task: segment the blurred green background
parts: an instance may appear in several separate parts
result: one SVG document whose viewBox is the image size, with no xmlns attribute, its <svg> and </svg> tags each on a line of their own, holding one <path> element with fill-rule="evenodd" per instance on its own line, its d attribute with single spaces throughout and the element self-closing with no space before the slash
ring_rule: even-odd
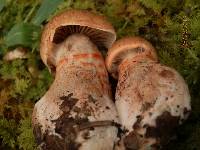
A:
<svg viewBox="0 0 200 150">
<path fill-rule="evenodd" d="M 96 13 L 105 15 L 114 26 L 116 30 L 118 38 L 129 35 L 139 35 L 149 40 L 156 48 L 161 62 L 176 69 L 180 73 L 188 83 L 192 99 L 192 112 L 188 120 L 181 126 L 177 130 L 176 136 L 172 142 L 164 149 L 169 150 L 200 150 L 200 56 L 200 4 L 199 0 L 0 0 L 0 149 L 11 150 L 19 149 L 26 150 L 37 149 L 32 132 L 31 123 L 31 115 L 34 104 L 46 91 L 52 82 L 53 78 L 48 71 L 42 62 L 39 55 L 39 47 L 40 37 L 43 27 L 53 15 L 68 9 L 86 9 Z M 22 51 L 22 56 L 18 58 L 8 58 L 9 51 Z"/>
</svg>

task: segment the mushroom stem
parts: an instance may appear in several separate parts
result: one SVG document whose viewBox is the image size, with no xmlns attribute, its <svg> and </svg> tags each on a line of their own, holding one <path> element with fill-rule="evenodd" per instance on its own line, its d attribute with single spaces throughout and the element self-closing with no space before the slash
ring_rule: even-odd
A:
<svg viewBox="0 0 200 150">
<path fill-rule="evenodd" d="M 94 45 L 88 37 L 82 34 L 74 34 L 70 36 L 69 36 L 65 41 L 60 44 L 56 45 L 53 54 L 55 57 L 56 74 L 55 81 L 61 80 L 62 81 L 63 79 L 62 77 L 65 73 L 73 68 L 80 68 L 78 72 L 77 70 L 73 78 L 80 78 L 78 77 L 83 76 L 84 80 L 90 80 L 93 78 L 98 78 L 101 84 L 101 87 L 103 91 L 100 93 L 107 93 L 108 95 L 112 94 L 110 92 L 109 82 L 107 77 L 108 75 L 105 67 L 103 58 L 99 51 L 98 52 L 97 46 Z M 61 81 L 60 86 L 64 87 L 69 85 L 62 85 Z"/>
<path fill-rule="evenodd" d="M 128 131 L 123 136 L 121 144 L 128 149 L 137 149 L 141 150 L 146 149 L 159 149 L 160 146 L 166 145 L 174 133 L 174 131 L 188 116 L 191 109 L 189 90 L 185 82 L 178 72 L 171 68 L 160 64 L 157 61 L 156 51 L 150 43 L 144 39 L 137 37 L 127 37 L 115 42 L 108 52 L 107 59 L 106 58 L 107 68 L 114 78 L 118 78 L 118 82 L 115 95 L 115 102 L 121 125 Z"/>
<path fill-rule="evenodd" d="M 114 104 L 111 99 L 111 92 L 108 79 L 108 75 L 105 67 L 103 58 L 95 45 L 90 40 L 87 36 L 80 34 L 73 34 L 60 44 L 56 45 L 51 55 L 54 55 L 54 59 L 49 61 L 54 63 L 56 67 L 56 72 L 55 79 L 49 90 L 44 96 L 36 105 L 34 114 L 35 116 L 34 125 L 41 123 L 42 134 L 49 133 L 44 139 L 49 139 L 49 137 L 47 136 L 59 134 L 63 139 L 67 138 L 69 144 L 76 143 L 76 144 L 81 144 L 80 150 L 92 149 L 97 150 L 103 149 L 108 150 L 114 148 L 114 142 L 116 141 L 118 128 L 116 127 L 114 122 L 118 122 L 117 113 Z M 93 132 L 91 138 L 82 136 L 87 131 Z M 52 141 L 45 140 L 46 145 L 54 145 Z M 91 131 L 90 127 L 96 127 Z"/>
<path fill-rule="evenodd" d="M 153 60 L 147 57 L 141 56 L 136 56 L 134 57 L 128 57 L 123 59 L 125 60 L 122 60 L 118 67 L 118 72 L 119 72 L 118 76 L 121 76 L 127 69 L 131 67 L 133 68 L 139 64 L 144 63 L 142 64 L 155 63 L 157 62 L 157 60 Z"/>
<path fill-rule="evenodd" d="M 97 121 L 83 124 L 78 127 L 79 130 L 83 130 L 94 127 L 110 126 L 116 126 L 117 128 L 118 125 L 119 124 L 112 121 L 108 120 L 106 121 Z"/>
</svg>

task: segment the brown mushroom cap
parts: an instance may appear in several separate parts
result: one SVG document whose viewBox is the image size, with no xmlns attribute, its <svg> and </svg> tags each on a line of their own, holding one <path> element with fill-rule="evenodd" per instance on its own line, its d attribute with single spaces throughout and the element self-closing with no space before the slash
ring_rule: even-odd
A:
<svg viewBox="0 0 200 150">
<path fill-rule="evenodd" d="M 151 60 L 156 61 L 158 60 L 156 52 L 154 48 L 151 44 L 151 43 L 144 39 L 140 37 L 126 37 L 124 38 L 119 40 L 115 42 L 112 46 L 108 51 L 106 60 L 106 64 L 107 70 L 111 73 L 114 78 L 118 78 L 118 67 L 122 61 L 123 60 L 127 58 L 131 58 L 133 60 L 135 59 L 136 61 L 136 56 L 139 57 L 151 59 Z"/>
<path fill-rule="evenodd" d="M 45 27 L 43 31 L 41 40 L 40 49 L 40 54 L 43 61 L 48 67 L 55 67 L 50 58 L 51 56 L 52 58 L 51 53 L 55 45 L 60 43 L 65 40 L 68 36 L 74 33 L 80 33 L 88 36 L 98 47 L 102 48 L 109 48 L 113 43 L 116 39 L 116 34 L 114 29 L 112 25 L 102 16 L 83 10 L 68 10 L 52 18 L 48 24 Z"/>
</svg>

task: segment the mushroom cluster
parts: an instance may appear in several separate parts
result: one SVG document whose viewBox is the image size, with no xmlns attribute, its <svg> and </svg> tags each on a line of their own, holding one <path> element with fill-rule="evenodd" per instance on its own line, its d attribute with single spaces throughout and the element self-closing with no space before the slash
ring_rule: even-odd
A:
<svg viewBox="0 0 200 150">
<path fill-rule="evenodd" d="M 107 69 L 114 78 L 118 79 L 118 81 L 115 98 L 116 102 L 115 102 L 121 125 L 128 131 L 123 135 L 121 140 L 118 145 L 118 149 L 120 150 L 124 149 L 137 150 L 159 149 L 161 146 L 165 146 L 169 141 L 173 135 L 175 128 L 187 118 L 191 109 L 190 102 L 190 96 L 188 88 L 185 82 L 178 72 L 173 69 L 158 63 L 157 55 L 153 46 L 147 41 L 139 37 L 127 37 L 115 42 L 108 52 L 106 63 Z"/>
<path fill-rule="evenodd" d="M 108 74 L 104 63 L 104 59 L 98 49 L 109 48 L 116 38 L 115 32 L 111 24 L 105 20 L 105 18 L 86 11 L 76 10 L 70 10 L 56 16 L 46 25 L 42 35 L 40 50 L 41 56 L 43 61 L 49 69 L 55 76 L 54 82 L 46 93 L 36 104 L 33 111 L 32 121 L 34 133 L 37 142 L 40 148 L 44 150 L 73 150 L 77 149 L 82 150 L 110 150 L 114 147 L 117 136 L 118 130 L 115 124 L 119 121 L 114 103 L 112 100 L 111 90 L 108 79 Z"/>
<path fill-rule="evenodd" d="M 40 48 L 41 57 L 44 63 L 55 76 L 54 82 L 46 93 L 36 104 L 33 111 L 32 120 L 34 134 L 39 147 L 44 150 L 141 150 L 158 149 L 168 143 L 172 136 L 176 127 L 184 121 L 188 116 L 191 109 L 189 90 L 183 78 L 173 69 L 159 63 L 155 49 L 149 42 L 139 37 L 127 37 L 115 42 L 116 38 L 116 34 L 111 24 L 103 17 L 87 11 L 79 10 L 69 10 L 54 17 L 45 27 L 42 36 Z M 107 70 L 114 78 L 118 80 L 115 97 L 115 104 L 112 95 Z M 107 55 L 105 64 L 100 51 L 109 49 Z"/>
</svg>

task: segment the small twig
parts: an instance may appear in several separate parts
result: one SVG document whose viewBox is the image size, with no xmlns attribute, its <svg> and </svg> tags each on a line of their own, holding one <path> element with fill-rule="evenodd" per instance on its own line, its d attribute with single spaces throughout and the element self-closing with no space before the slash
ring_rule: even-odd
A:
<svg viewBox="0 0 200 150">
<path fill-rule="evenodd" d="M 118 126 L 116 127 L 120 126 L 116 123 L 112 121 L 95 121 L 93 122 L 89 122 L 79 125 L 78 128 L 79 131 L 94 127 L 110 126 Z"/>
</svg>

